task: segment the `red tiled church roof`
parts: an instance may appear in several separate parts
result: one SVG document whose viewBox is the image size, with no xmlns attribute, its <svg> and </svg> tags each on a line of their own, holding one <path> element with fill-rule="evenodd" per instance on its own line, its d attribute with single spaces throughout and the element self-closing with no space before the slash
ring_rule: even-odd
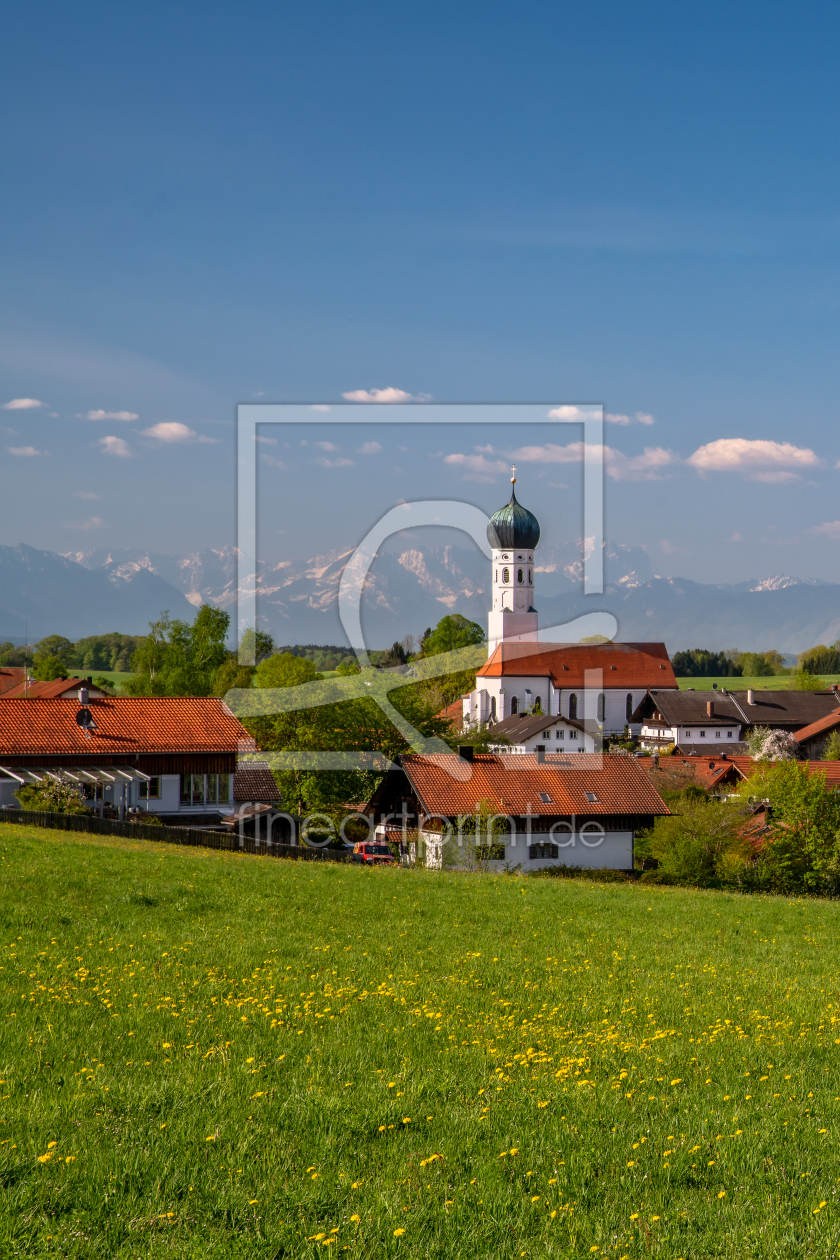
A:
<svg viewBox="0 0 840 1260">
<path fill-rule="evenodd" d="M 567 758 L 553 757 L 542 763 L 528 753 L 513 755 L 476 754 L 472 762 L 464 762 L 455 754 L 404 754 L 399 761 L 427 812 L 451 817 L 474 811 L 478 802 L 488 801 L 510 814 L 526 813 L 529 805 L 534 816 L 581 815 L 666 815 L 669 811 L 636 758 L 613 755 L 579 754 Z M 587 799 L 586 792 L 597 797 L 593 802 Z"/>
<path fill-rule="evenodd" d="M 586 671 L 602 670 L 604 688 L 678 688 L 665 644 L 661 643 L 555 644 L 535 642 L 503 642 L 497 647 L 488 660 L 477 672 L 479 677 L 518 676 L 550 677 L 557 688 L 579 688 L 596 685 L 586 678 Z"/>
<path fill-rule="evenodd" d="M 105 699 L 92 699 L 89 705 L 96 727 L 88 738 L 75 719 L 80 707 L 76 699 L 14 699 L 0 704 L 0 756 L 33 756 L 70 755 L 86 757 L 125 754 L 256 751 L 252 738 L 221 699 L 213 697 L 113 697 Z"/>
</svg>

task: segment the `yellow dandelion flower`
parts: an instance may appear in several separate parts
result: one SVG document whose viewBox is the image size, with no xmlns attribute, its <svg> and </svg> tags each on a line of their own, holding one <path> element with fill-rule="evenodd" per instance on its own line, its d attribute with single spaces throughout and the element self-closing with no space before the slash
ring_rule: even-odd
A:
<svg viewBox="0 0 840 1260">
<path fill-rule="evenodd" d="M 638 1219 L 639 1215 L 639 1213 L 635 1213 L 631 1215 L 629 1219 L 632 1221 Z"/>
<path fill-rule="evenodd" d="M 405 1234 L 406 1230 L 403 1228 L 398 1228 L 394 1230 L 393 1235 L 395 1237 L 399 1237 Z"/>
<path fill-rule="evenodd" d="M 628 1168 L 632 1168 L 634 1166 L 635 1162 L 634 1160 L 631 1160 L 627 1162 L 627 1166 Z"/>
<path fill-rule="evenodd" d="M 258 1200 L 254 1199 L 254 1200 L 249 1201 L 249 1205 L 253 1205 L 258 1203 Z"/>
<path fill-rule="evenodd" d="M 216 1140 L 216 1135 L 211 1135 L 207 1137 L 205 1139 L 207 1142 Z"/>
<path fill-rule="evenodd" d="M 360 1215 L 354 1213 L 350 1218 L 351 1222 L 359 1223 L 361 1219 Z"/>
<path fill-rule="evenodd" d="M 50 1150 L 56 1147 L 57 1146 L 57 1142 L 56 1141 L 52 1141 L 47 1144 L 47 1149 Z"/>
<path fill-rule="evenodd" d="M 721 1199 L 725 1197 L 727 1192 L 725 1190 L 721 1190 L 718 1194 L 716 1198 Z"/>
<path fill-rule="evenodd" d="M 534 1195 L 536 1196 L 532 1196 L 531 1201 L 533 1203 L 539 1201 L 540 1197 L 539 1195 Z"/>
</svg>

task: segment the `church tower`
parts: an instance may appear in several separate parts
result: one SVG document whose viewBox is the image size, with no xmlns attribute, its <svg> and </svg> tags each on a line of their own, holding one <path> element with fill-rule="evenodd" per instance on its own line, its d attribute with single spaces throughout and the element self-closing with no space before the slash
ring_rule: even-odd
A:
<svg viewBox="0 0 840 1260">
<path fill-rule="evenodd" d="M 538 637 L 538 614 L 533 606 L 534 588 L 534 552 L 540 540 L 540 526 L 535 516 L 519 504 L 512 488 L 510 502 L 492 516 L 486 533 L 492 550 L 492 604 L 488 625 L 488 650 L 490 655 L 502 641 L 535 641 Z M 513 464 L 511 482 L 515 488 L 516 468 Z"/>
</svg>

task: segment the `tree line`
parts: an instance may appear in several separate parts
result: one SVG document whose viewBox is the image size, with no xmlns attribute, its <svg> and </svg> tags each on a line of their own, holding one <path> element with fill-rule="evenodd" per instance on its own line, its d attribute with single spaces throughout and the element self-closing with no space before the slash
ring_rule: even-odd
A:
<svg viewBox="0 0 840 1260">
<path fill-rule="evenodd" d="M 840 639 L 830 646 L 818 645 L 798 655 L 796 667 L 786 666 L 784 656 L 776 650 L 767 650 L 762 652 L 716 651 L 698 648 L 676 652 L 671 659 L 675 675 L 679 677 L 717 678 L 792 677 L 794 688 L 803 690 L 820 689 L 823 685 L 819 675 L 840 675 Z"/>
</svg>

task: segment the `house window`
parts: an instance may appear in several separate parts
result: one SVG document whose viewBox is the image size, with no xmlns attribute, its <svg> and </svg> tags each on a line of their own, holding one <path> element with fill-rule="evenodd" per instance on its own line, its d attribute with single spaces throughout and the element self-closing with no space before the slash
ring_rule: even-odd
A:
<svg viewBox="0 0 840 1260">
<path fill-rule="evenodd" d="M 556 729 L 556 739 L 561 740 L 565 738 L 565 729 Z"/>
<path fill-rule="evenodd" d="M 540 801 L 544 804 L 548 804 L 553 803 L 549 793 L 543 792 L 539 792 L 538 794 Z"/>
<path fill-rule="evenodd" d="M 586 798 L 589 803 L 598 803 L 598 798 L 596 793 L 587 791 L 584 794 Z"/>
<path fill-rule="evenodd" d="M 715 736 L 716 740 L 721 738 L 721 733 L 719 730 L 715 732 Z"/>
<path fill-rule="evenodd" d="M 211 774 L 207 776 L 207 787 L 206 802 L 209 804 L 226 804 L 229 800 L 229 784 L 230 776 L 227 774 Z"/>
<path fill-rule="evenodd" d="M 149 778 L 148 787 L 148 798 L 158 800 L 160 799 L 160 776 L 153 776 Z"/>
<path fill-rule="evenodd" d="M 502 580 L 504 584 L 510 583 L 510 571 L 507 567 L 503 569 Z"/>
<path fill-rule="evenodd" d="M 699 738 L 703 739 L 704 738 L 706 737 L 706 733 L 705 730 L 700 730 L 699 733 Z"/>
<path fill-rule="evenodd" d="M 600 692 L 597 703 L 597 719 L 599 723 L 603 723 L 605 720 L 605 694 Z"/>
<path fill-rule="evenodd" d="M 201 774 L 181 775 L 181 805 L 188 806 L 203 805 L 205 797 L 205 776 Z"/>
<path fill-rule="evenodd" d="M 628 693 L 626 697 L 626 721 L 630 723 L 634 710 L 632 693 Z"/>
<path fill-rule="evenodd" d="M 511 700 L 511 715 L 514 715 L 518 713 L 518 698 L 514 696 Z"/>
<path fill-rule="evenodd" d="M 544 731 L 543 734 L 543 738 L 549 740 L 551 739 L 551 732 L 550 730 L 548 731 Z"/>
<path fill-rule="evenodd" d="M 517 575 L 519 584 L 523 584 L 523 570 L 520 568 Z"/>
<path fill-rule="evenodd" d="M 730 739 L 733 737 L 733 733 L 730 729 L 727 732 L 727 738 Z"/>
<path fill-rule="evenodd" d="M 573 729 L 569 731 L 569 736 L 570 740 L 578 740 L 578 731 Z"/>
<path fill-rule="evenodd" d="M 570 719 L 575 720 L 577 717 L 578 698 L 576 694 L 572 694 L 569 698 L 569 710 L 568 715 Z"/>
<path fill-rule="evenodd" d="M 554 859 L 558 858 L 559 854 L 558 846 L 550 843 L 539 843 L 529 846 L 529 860 L 546 859 Z"/>
<path fill-rule="evenodd" d="M 686 729 L 685 734 L 685 738 L 687 739 L 691 738 L 691 731 Z"/>
</svg>

